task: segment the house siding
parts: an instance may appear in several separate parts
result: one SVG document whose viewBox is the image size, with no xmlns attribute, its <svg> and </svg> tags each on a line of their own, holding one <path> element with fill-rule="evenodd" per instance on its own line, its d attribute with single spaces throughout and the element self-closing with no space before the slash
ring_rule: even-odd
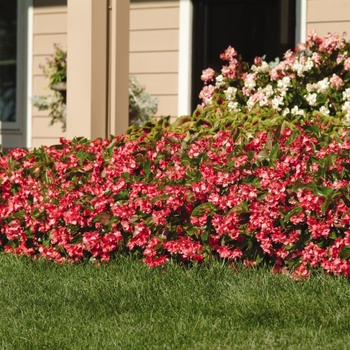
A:
<svg viewBox="0 0 350 350">
<path fill-rule="evenodd" d="M 169 115 L 175 118 L 178 114 L 179 58 L 180 0 L 166 1 L 130 0 L 130 74 L 135 75 L 141 84 L 146 87 L 146 91 L 159 100 L 157 116 L 165 116 Z M 64 49 L 67 43 L 67 0 L 33 0 L 33 95 L 49 94 L 51 92 L 46 89 L 48 82 L 38 65 L 45 64 L 46 59 L 54 52 L 54 43 L 60 43 Z M 346 32 L 350 33 L 350 0 L 307 0 L 306 17 L 306 30 L 315 29 L 321 37 L 330 32 L 340 34 Z M 58 142 L 60 136 L 64 136 L 59 123 L 49 127 L 50 119 L 47 111 L 39 111 L 34 107 L 32 113 L 32 146 L 37 147 L 43 144 L 54 144 Z"/>
<path fill-rule="evenodd" d="M 177 116 L 178 100 L 178 69 L 179 47 L 179 1 L 158 1 L 130 0 L 130 74 L 135 75 L 140 83 L 145 86 L 147 92 L 158 99 L 158 110 L 156 116 Z M 48 0 L 44 2 L 40 0 L 34 0 L 33 6 L 33 95 L 47 95 L 51 93 L 47 88 L 48 82 L 40 67 L 54 52 L 54 44 L 59 43 L 65 50 L 67 46 L 67 2 L 54 0 Z M 59 122 L 49 127 L 50 119 L 47 111 L 39 111 L 33 106 L 32 111 L 32 147 L 38 147 L 43 144 L 48 145 L 59 143 L 59 137 L 64 136 Z"/>
<path fill-rule="evenodd" d="M 179 73 L 178 69 L 179 53 L 179 28 L 180 0 L 176 1 L 150 1 L 130 0 L 130 74 L 135 75 L 140 83 L 146 87 L 146 91 L 152 95 L 158 97 L 158 110 L 156 116 L 169 116 L 176 117 L 178 113 L 178 77 Z"/>
<path fill-rule="evenodd" d="M 308 0 L 307 5 L 307 31 L 314 29 L 321 38 L 329 33 L 335 33 L 341 36 L 345 31 L 350 35 L 350 0 Z M 349 41 L 349 36 L 345 38 Z"/>
<path fill-rule="evenodd" d="M 60 5 L 57 5 L 58 2 L 54 0 L 47 0 L 43 6 L 43 1 L 33 1 L 33 48 L 32 52 L 33 70 L 33 74 L 32 95 L 48 95 L 52 93 L 47 88 L 49 81 L 44 75 L 40 66 L 45 64 L 47 59 L 54 53 L 54 44 L 60 44 L 63 49 L 67 49 L 67 9 L 66 2 L 59 1 Z M 65 135 L 62 131 L 60 122 L 49 127 L 51 119 L 48 115 L 48 111 L 40 111 L 34 107 L 32 109 L 32 140 L 31 144 L 33 148 L 43 145 L 50 145 L 58 143 L 60 137 Z"/>
</svg>

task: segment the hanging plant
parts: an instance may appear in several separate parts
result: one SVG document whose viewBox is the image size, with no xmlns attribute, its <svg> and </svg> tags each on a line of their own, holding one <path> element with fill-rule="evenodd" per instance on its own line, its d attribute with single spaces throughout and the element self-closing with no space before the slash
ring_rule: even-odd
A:
<svg viewBox="0 0 350 350">
<path fill-rule="evenodd" d="M 55 44 L 54 47 L 55 51 L 52 57 L 48 59 L 46 65 L 40 67 L 43 71 L 45 77 L 49 79 L 49 89 L 53 90 L 52 94 L 46 95 L 32 96 L 32 104 L 40 110 L 50 110 L 49 115 L 51 118 L 50 126 L 57 122 L 62 122 L 62 131 L 66 131 L 66 92 L 67 70 L 67 52 L 63 50 L 59 44 Z"/>
<path fill-rule="evenodd" d="M 32 104 L 40 110 L 50 110 L 50 114 L 51 120 L 50 125 L 52 125 L 56 122 L 62 122 L 62 131 L 66 131 L 66 94 L 67 72 L 67 52 L 63 50 L 59 44 L 55 44 L 55 51 L 51 59 L 47 59 L 47 64 L 41 67 L 45 76 L 49 81 L 48 89 L 53 90 L 53 94 L 42 96 L 32 96 Z M 158 99 L 145 92 L 145 86 L 141 85 L 135 76 L 130 76 L 129 81 L 129 125 L 135 125 L 140 126 L 157 112 L 158 103 Z"/>
</svg>

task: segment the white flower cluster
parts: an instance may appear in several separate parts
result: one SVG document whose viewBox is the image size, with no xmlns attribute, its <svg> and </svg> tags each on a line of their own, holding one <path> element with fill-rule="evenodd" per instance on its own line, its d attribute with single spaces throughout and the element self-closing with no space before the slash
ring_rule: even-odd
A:
<svg viewBox="0 0 350 350">
<path fill-rule="evenodd" d="M 258 72 L 264 73 L 268 73 L 270 70 L 270 65 L 265 61 L 264 60 L 260 66 L 252 65 L 251 70 L 255 73 L 260 73 Z"/>
<path fill-rule="evenodd" d="M 282 114 L 285 115 L 289 114 L 289 113 L 293 115 L 297 116 L 297 115 L 305 117 L 303 116 L 305 116 L 305 112 L 304 110 L 299 108 L 299 107 L 295 105 L 291 110 L 288 107 L 284 109 Z"/>
<path fill-rule="evenodd" d="M 280 96 L 276 95 L 272 100 L 272 107 L 276 112 L 281 111 L 282 108 L 279 106 L 283 106 L 284 102 L 284 100 L 282 96 Z"/>
<path fill-rule="evenodd" d="M 268 106 L 272 108 L 278 112 L 282 110 L 281 106 L 285 105 L 284 104 L 284 98 L 287 92 L 291 85 L 291 81 L 289 77 L 284 77 L 277 81 L 277 87 L 275 88 L 270 83 L 264 87 L 259 87 L 257 91 L 252 95 L 248 98 L 247 106 L 250 111 L 254 106 L 254 105 L 258 103 L 260 107 Z M 254 85 L 250 82 L 248 86 Z"/>
<path fill-rule="evenodd" d="M 227 85 L 222 74 L 218 75 L 215 79 L 216 84 L 215 82 L 215 84 L 216 88 L 220 89 L 220 88 L 225 86 Z"/>
<path fill-rule="evenodd" d="M 329 87 L 330 83 L 329 78 L 327 77 L 322 80 L 317 82 L 317 83 L 312 84 L 308 84 L 307 83 L 306 88 L 308 92 L 316 91 L 319 93 L 326 93 Z"/>
<path fill-rule="evenodd" d="M 326 94 L 330 84 L 329 78 L 327 77 L 322 80 L 317 82 L 318 83 L 308 84 L 306 85 L 306 89 L 308 92 L 308 94 L 304 96 L 309 105 L 313 107 L 317 105 L 317 100 L 318 94 Z M 330 113 L 329 109 L 325 106 L 321 106 L 319 110 L 322 114 L 327 115 L 331 114 Z"/>
<path fill-rule="evenodd" d="M 312 93 L 304 96 L 310 106 L 315 106 L 317 101 L 317 95 L 316 93 Z"/>
<path fill-rule="evenodd" d="M 277 84 L 278 90 L 281 96 L 283 97 L 285 96 L 288 89 L 291 85 L 291 81 L 290 77 L 283 77 L 283 78 L 277 81 Z"/>
<path fill-rule="evenodd" d="M 228 107 L 231 112 L 237 112 L 242 111 L 240 110 L 238 102 L 237 102 L 234 101 L 236 97 L 237 88 L 229 86 L 226 90 L 224 90 L 226 100 L 228 101 Z"/>
<path fill-rule="evenodd" d="M 284 104 L 284 98 L 286 95 L 288 90 L 291 86 L 291 81 L 290 77 L 284 77 L 277 81 L 277 89 L 276 94 L 272 100 L 272 104 L 271 106 L 274 110 L 278 112 L 282 110 L 281 106 L 285 105 Z"/>
<path fill-rule="evenodd" d="M 310 57 L 309 56 L 306 60 L 304 56 L 302 56 L 300 60 L 298 59 L 295 60 L 292 66 L 292 70 L 296 72 L 299 77 L 303 77 L 305 72 L 306 72 L 312 69 L 314 65 L 314 63 Z"/>
<path fill-rule="evenodd" d="M 254 89 L 256 85 L 256 80 L 255 82 L 256 76 L 255 74 L 247 74 L 246 78 L 244 82 L 244 84 L 245 88 L 246 88 L 250 91 Z"/>
<path fill-rule="evenodd" d="M 249 110 L 251 110 L 253 106 L 258 102 L 260 107 L 268 106 L 269 104 L 269 100 L 274 94 L 274 90 L 272 86 L 273 85 L 268 84 L 267 86 L 263 88 L 259 87 L 257 91 L 252 95 L 249 98 L 247 102 L 247 106 Z"/>
</svg>

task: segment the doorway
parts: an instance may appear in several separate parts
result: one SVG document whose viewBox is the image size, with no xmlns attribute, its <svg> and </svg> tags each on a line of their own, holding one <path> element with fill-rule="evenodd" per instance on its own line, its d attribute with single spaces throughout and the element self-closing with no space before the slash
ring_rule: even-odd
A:
<svg viewBox="0 0 350 350">
<path fill-rule="evenodd" d="M 224 63 L 220 58 L 220 54 L 230 45 L 235 48 L 244 61 L 252 63 L 255 56 L 266 56 L 266 62 L 272 61 L 277 57 L 281 58 L 286 51 L 295 48 L 296 0 L 193 0 L 192 73 L 192 111 L 200 102 L 198 95 L 204 84 L 200 78 L 202 70 L 210 67 L 219 72 Z"/>
</svg>

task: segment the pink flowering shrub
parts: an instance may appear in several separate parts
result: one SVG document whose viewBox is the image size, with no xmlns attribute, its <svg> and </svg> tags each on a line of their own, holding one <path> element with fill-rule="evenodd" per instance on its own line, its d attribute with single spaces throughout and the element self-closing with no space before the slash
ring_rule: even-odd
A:
<svg viewBox="0 0 350 350">
<path fill-rule="evenodd" d="M 167 119 L 147 122 L 143 127 L 131 127 L 123 136 L 92 140 L 82 139 L 62 140 L 60 145 L 27 151 L 17 149 L 0 158 L 0 249 L 6 252 L 50 259 L 57 262 L 87 260 L 107 261 L 117 254 L 132 252 L 141 255 L 144 262 L 150 266 L 164 265 L 169 259 L 181 263 L 198 263 L 221 259 L 232 262 L 241 261 L 248 267 L 266 263 L 275 271 L 289 273 L 295 278 L 307 277 L 311 269 L 320 268 L 331 274 L 350 275 L 350 144 L 349 133 L 344 125 L 344 114 L 339 110 L 333 116 L 322 113 L 319 108 L 310 109 L 300 118 L 291 118 L 291 113 L 283 113 L 269 106 L 255 106 L 250 110 L 247 106 L 239 112 L 229 111 L 228 102 L 224 97 L 228 94 L 216 87 L 212 102 L 197 110 L 192 117 L 182 117 L 170 125 Z M 344 86 L 330 76 L 328 88 L 335 94 L 347 89 L 348 82 L 340 72 Z M 224 52 L 224 58 L 231 59 L 227 71 L 237 64 L 234 49 Z M 227 79 L 235 80 L 242 73 L 239 69 L 228 74 Z M 338 44 L 330 40 L 325 46 L 329 50 L 338 50 Z M 240 94 L 237 87 L 236 95 L 248 100 L 252 95 Z M 206 71 L 204 77 L 214 77 L 213 71 Z M 247 91 L 253 88 L 241 81 Z M 288 87 L 286 94 L 294 95 L 292 89 Z M 216 99 L 222 95 L 221 103 Z"/>
</svg>

